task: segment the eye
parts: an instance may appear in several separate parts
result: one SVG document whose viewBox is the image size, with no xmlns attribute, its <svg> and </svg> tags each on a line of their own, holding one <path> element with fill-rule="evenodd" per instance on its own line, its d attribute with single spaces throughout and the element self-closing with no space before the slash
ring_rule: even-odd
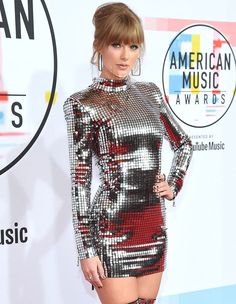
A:
<svg viewBox="0 0 236 304">
<path fill-rule="evenodd" d="M 140 47 L 139 46 L 135 44 L 131 44 L 133 45 L 130 45 L 130 47 L 132 50 L 136 50 Z"/>
<path fill-rule="evenodd" d="M 120 43 L 115 42 L 110 45 L 115 48 L 119 48 L 121 46 Z"/>
</svg>

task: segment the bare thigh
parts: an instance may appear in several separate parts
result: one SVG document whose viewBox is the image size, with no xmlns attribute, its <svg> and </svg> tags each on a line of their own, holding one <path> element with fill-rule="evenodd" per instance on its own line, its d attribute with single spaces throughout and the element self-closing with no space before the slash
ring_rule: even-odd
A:
<svg viewBox="0 0 236 304">
<path fill-rule="evenodd" d="M 138 291 L 138 295 L 140 298 L 151 299 L 156 299 L 157 297 L 160 285 L 163 272 L 159 272 L 161 273 L 155 273 L 137 277 Z"/>
<path fill-rule="evenodd" d="M 136 277 L 128 277 L 124 278 L 107 278 L 103 280 L 102 281 L 103 287 L 99 288 L 95 286 L 95 288 L 102 304 L 125 304 L 133 301 L 137 299 L 138 297 L 138 288 L 137 281 Z"/>
</svg>

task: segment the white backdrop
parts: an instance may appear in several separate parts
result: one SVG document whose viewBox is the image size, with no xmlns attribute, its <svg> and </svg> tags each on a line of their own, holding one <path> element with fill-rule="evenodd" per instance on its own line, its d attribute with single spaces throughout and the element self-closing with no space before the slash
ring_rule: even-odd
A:
<svg viewBox="0 0 236 304">
<path fill-rule="evenodd" d="M 105 1 L 64 1 L 48 0 L 46 4 L 50 14 L 56 37 L 58 56 L 58 75 L 55 101 L 43 130 L 32 147 L 22 159 L 0 177 L 0 302 L 6 304 L 99 303 L 97 296 L 76 265 L 76 254 L 71 215 L 70 183 L 68 153 L 65 121 L 62 108 L 64 100 L 71 94 L 86 87 L 97 73 L 89 63 L 92 53 L 93 27 L 91 21 L 95 8 Z M 163 278 L 160 292 L 161 296 L 236 284 L 236 245 L 234 234 L 236 228 L 235 217 L 236 208 L 234 191 L 236 178 L 234 156 L 236 152 L 236 144 L 234 138 L 234 120 L 236 113 L 235 101 L 225 116 L 215 124 L 206 128 L 194 128 L 179 122 L 193 138 L 193 144 L 197 141 L 207 143 L 210 136 L 214 142 L 223 142 L 226 149 L 217 151 L 195 151 L 183 189 L 176 200 L 177 208 L 167 205 L 167 218 L 169 242 L 167 268 Z M 2 168 L 15 158 L 24 149 L 26 141 L 33 137 L 47 108 L 47 95 L 51 91 L 53 75 L 53 52 L 49 28 L 40 1 L 34 1 L 35 36 L 34 42 L 29 39 L 24 28 L 21 41 L 15 38 L 14 15 L 10 5 L 3 1 L 13 39 L 6 38 L 4 30 L 0 29 L 0 44 L 2 48 L 1 81 L 1 91 L 27 92 L 26 106 L 22 111 L 27 123 L 22 126 L 28 137 L 15 145 L 6 142 L 10 136 L 6 134 L 6 126 L 11 117 L 6 115 L 2 123 L 0 114 L 0 157 Z M 185 0 L 166 2 L 153 0 L 139 1 L 125 1 L 144 20 L 151 17 L 156 18 L 190 20 L 199 20 L 225 22 L 235 22 L 236 5 L 234 0 L 210 1 L 198 0 L 197 5 Z M 162 90 L 162 66 L 165 55 L 170 43 L 178 31 L 146 30 L 146 50 L 142 74 L 137 80 L 153 81 L 159 85 Z M 20 229 L 27 228 L 27 242 L 16 241 L 11 244 L 2 243 L 8 229 Z M 167 142 L 164 146 L 163 172 L 168 172 L 172 155 Z M 0 99 L 0 111 L 7 113 L 6 106 L 7 102 Z M 97 186 L 97 172 L 94 168 L 93 195 Z M 29 1 L 22 1 L 26 8 Z"/>
</svg>

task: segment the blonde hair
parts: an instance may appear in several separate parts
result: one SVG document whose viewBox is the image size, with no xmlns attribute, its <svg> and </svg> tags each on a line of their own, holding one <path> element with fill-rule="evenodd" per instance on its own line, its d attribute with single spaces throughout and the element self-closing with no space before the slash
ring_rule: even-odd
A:
<svg viewBox="0 0 236 304">
<path fill-rule="evenodd" d="M 95 12 L 92 20 L 95 27 L 94 39 L 93 44 L 93 55 L 91 59 L 91 63 L 97 64 L 98 56 L 99 51 L 104 47 L 114 42 L 127 44 L 134 43 L 140 45 L 143 50 L 144 48 L 144 33 L 140 18 L 125 4 L 120 2 L 115 2 L 113 3 L 106 3 L 98 7 Z"/>
</svg>

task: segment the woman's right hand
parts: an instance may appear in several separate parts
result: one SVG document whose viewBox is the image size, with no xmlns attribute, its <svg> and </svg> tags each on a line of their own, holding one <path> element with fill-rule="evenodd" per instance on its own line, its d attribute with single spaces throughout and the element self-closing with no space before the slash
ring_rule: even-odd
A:
<svg viewBox="0 0 236 304">
<path fill-rule="evenodd" d="M 101 288 L 103 285 L 100 279 L 104 279 L 106 278 L 102 264 L 98 256 L 93 256 L 95 257 L 92 257 L 80 260 L 81 267 L 85 278 L 87 280 L 95 286 L 95 285 L 99 288 Z"/>
</svg>

